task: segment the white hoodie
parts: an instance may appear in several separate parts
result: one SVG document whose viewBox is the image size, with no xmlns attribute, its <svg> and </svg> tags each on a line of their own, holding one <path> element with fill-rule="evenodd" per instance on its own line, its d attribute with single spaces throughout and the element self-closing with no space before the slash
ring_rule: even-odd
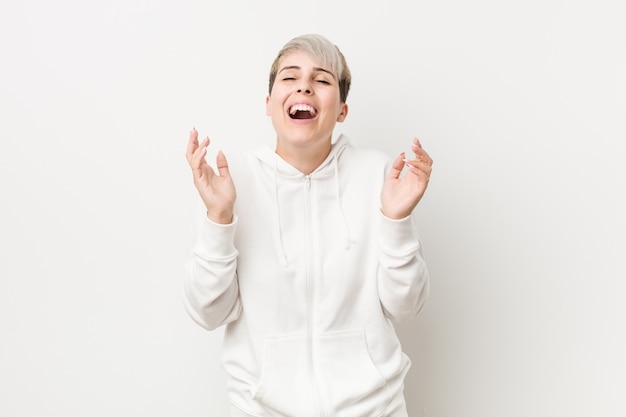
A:
<svg viewBox="0 0 626 417">
<path fill-rule="evenodd" d="M 411 362 L 402 351 L 391 321 L 409 318 L 418 313 L 428 295 L 429 277 L 422 255 L 413 216 L 400 220 L 387 219 L 380 211 L 380 194 L 390 160 L 382 152 L 351 147 L 345 136 L 339 136 L 325 161 L 311 175 L 305 175 L 285 162 L 269 146 L 248 154 L 240 166 L 231 162 L 230 169 L 237 191 L 236 216 L 230 225 L 219 225 L 205 218 L 190 262 L 185 287 L 185 302 L 188 313 L 200 325 L 210 330 L 225 324 L 222 363 L 228 377 L 228 389 L 231 404 L 251 416 L 321 417 L 387 417 L 406 416 L 402 392 L 404 378 Z"/>
</svg>

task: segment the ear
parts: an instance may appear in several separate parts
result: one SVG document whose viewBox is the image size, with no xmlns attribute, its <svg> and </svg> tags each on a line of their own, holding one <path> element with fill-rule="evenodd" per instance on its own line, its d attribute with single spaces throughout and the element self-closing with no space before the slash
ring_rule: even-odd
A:
<svg viewBox="0 0 626 417">
<path fill-rule="evenodd" d="M 271 109 L 270 96 L 267 96 L 266 99 L 266 114 L 267 116 L 271 116 Z"/>
<path fill-rule="evenodd" d="M 341 110 L 337 118 L 337 122 L 343 122 L 346 118 L 348 114 L 348 106 L 346 103 L 342 103 Z"/>
</svg>

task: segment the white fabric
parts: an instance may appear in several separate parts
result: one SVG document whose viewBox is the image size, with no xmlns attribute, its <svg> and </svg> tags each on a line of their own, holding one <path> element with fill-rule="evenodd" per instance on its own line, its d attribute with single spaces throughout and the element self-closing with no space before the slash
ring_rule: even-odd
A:
<svg viewBox="0 0 626 417">
<path fill-rule="evenodd" d="M 333 145 L 330 155 L 316 171 L 306 176 L 281 159 L 269 147 L 254 151 L 240 161 L 231 161 L 231 172 L 237 188 L 236 217 L 231 225 L 218 225 L 205 218 L 199 232 L 198 240 L 188 266 L 188 275 L 185 285 L 185 304 L 190 315 L 198 324 L 210 330 L 226 324 L 222 358 L 223 366 L 229 377 L 228 387 L 231 403 L 251 416 L 280 417 L 336 416 L 341 417 L 404 417 L 403 381 L 411 362 L 402 351 L 390 319 L 405 319 L 416 316 L 428 296 L 429 280 L 412 214 L 403 220 L 390 220 L 380 213 L 380 192 L 390 161 L 382 152 L 353 148 L 342 135 Z"/>
</svg>

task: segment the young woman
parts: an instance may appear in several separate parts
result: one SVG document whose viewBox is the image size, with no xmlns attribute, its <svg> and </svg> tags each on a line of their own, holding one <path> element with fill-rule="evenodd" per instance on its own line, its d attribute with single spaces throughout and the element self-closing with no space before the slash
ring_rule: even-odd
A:
<svg viewBox="0 0 626 417">
<path fill-rule="evenodd" d="M 196 186 L 207 211 L 189 264 L 184 296 L 188 313 L 198 324 L 210 330 L 225 325 L 222 360 L 228 379 L 228 390 L 232 408 L 231 416 L 276 416 L 407 417 L 402 384 L 411 362 L 402 350 L 391 321 L 411 318 L 419 312 L 428 295 L 429 278 L 418 238 L 413 211 L 427 188 L 433 161 L 415 138 L 410 158 L 402 153 L 392 160 L 379 151 L 352 147 L 345 136 L 333 137 L 334 124 L 344 121 L 348 114 L 347 97 L 352 76 L 340 50 L 321 35 L 303 35 L 288 42 L 279 53 L 271 68 L 266 110 L 276 132 L 276 146 L 251 150 L 242 160 L 229 164 L 223 152 L 216 156 L 217 173 L 205 160 L 209 138 L 199 143 L 196 129 L 191 132 L 186 154 Z"/>
</svg>

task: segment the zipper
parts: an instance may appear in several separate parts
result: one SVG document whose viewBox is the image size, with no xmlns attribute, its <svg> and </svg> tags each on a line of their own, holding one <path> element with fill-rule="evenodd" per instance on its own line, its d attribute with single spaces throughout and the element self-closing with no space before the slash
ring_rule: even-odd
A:
<svg viewBox="0 0 626 417">
<path fill-rule="evenodd" d="M 306 278 L 308 305 L 308 338 L 307 342 L 309 374 L 311 375 L 311 383 L 313 391 L 314 401 L 317 406 L 318 416 L 323 417 L 327 415 L 324 408 L 318 386 L 318 378 L 315 370 L 314 363 L 316 355 L 314 345 L 315 334 L 314 325 L 314 316 L 315 276 L 313 260 L 314 256 L 313 252 L 314 244 L 313 246 L 311 203 L 311 175 L 305 175 L 305 246 Z"/>
</svg>

